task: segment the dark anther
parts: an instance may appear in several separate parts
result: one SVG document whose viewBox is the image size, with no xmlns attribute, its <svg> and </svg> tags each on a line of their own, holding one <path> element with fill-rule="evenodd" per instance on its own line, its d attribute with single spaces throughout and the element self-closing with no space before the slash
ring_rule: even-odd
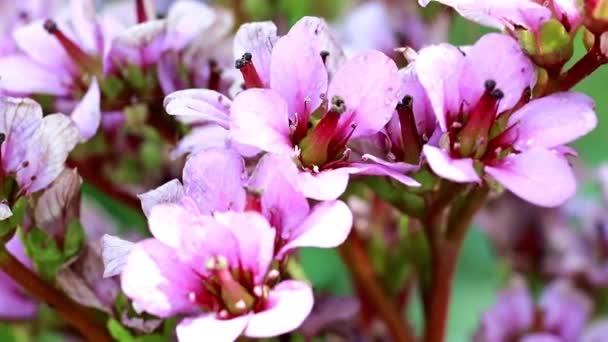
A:
<svg viewBox="0 0 608 342">
<path fill-rule="evenodd" d="M 325 61 L 330 54 L 330 52 L 324 50 L 320 52 L 320 55 L 323 61 Z"/>
<path fill-rule="evenodd" d="M 495 89 L 496 85 L 496 81 L 492 80 L 486 80 L 484 84 L 485 90 L 489 92 L 493 91 Z"/>
<path fill-rule="evenodd" d="M 237 69 L 241 69 L 246 66 L 247 62 L 242 59 L 237 59 L 235 62 L 235 68 Z"/>
<path fill-rule="evenodd" d="M 333 96 L 331 102 L 332 105 L 331 110 L 332 112 L 343 113 L 346 109 L 346 107 L 344 99 L 339 96 Z"/>
<path fill-rule="evenodd" d="M 402 101 L 397 104 L 397 110 L 408 110 L 412 108 L 413 102 L 413 97 L 410 95 L 405 95 L 402 100 Z"/>
<path fill-rule="evenodd" d="M 30 179 L 31 181 L 35 181 L 37 178 L 37 176 L 33 175 L 35 176 L 31 176 Z"/>
<path fill-rule="evenodd" d="M 245 52 L 242 57 L 242 59 L 248 62 L 252 60 L 252 54 L 248 52 Z"/>
<path fill-rule="evenodd" d="M 6 134 L 2 133 L 0 133 L 0 145 L 4 142 L 6 138 Z"/>
<path fill-rule="evenodd" d="M 504 96 L 504 94 L 500 89 L 496 89 L 491 92 L 491 95 L 494 99 L 499 100 L 503 98 Z"/>
<path fill-rule="evenodd" d="M 52 34 L 56 32 L 58 28 L 57 27 L 57 23 L 52 20 L 48 19 L 46 20 L 45 20 L 43 25 L 45 30 L 49 33 Z"/>
<path fill-rule="evenodd" d="M 22 167 L 24 168 L 27 168 L 29 165 L 29 161 L 25 161 L 22 163 Z"/>
</svg>

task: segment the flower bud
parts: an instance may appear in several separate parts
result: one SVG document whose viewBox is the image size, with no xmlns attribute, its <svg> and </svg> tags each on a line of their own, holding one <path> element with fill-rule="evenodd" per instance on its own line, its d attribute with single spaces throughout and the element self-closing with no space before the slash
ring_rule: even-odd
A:
<svg viewBox="0 0 608 342">
<path fill-rule="evenodd" d="M 542 24 L 537 33 L 527 30 L 519 30 L 517 33 L 522 46 L 526 52 L 536 64 L 548 70 L 555 69 L 559 70 L 572 56 L 573 52 L 573 48 L 572 37 L 562 23 L 555 19 L 552 19 Z"/>
<path fill-rule="evenodd" d="M 596 34 L 600 34 L 604 32 L 608 31 L 608 0 L 584 0 L 585 10 L 585 16 L 584 23 L 587 28 L 592 32 Z"/>
</svg>

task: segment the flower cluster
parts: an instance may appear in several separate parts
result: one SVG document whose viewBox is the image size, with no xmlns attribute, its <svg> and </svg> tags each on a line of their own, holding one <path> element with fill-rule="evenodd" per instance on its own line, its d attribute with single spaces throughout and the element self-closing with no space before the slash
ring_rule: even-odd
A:
<svg viewBox="0 0 608 342">
<path fill-rule="evenodd" d="M 496 306 L 484 314 L 473 341 L 591 341 L 602 335 L 605 326 L 586 327 L 595 311 L 594 290 L 607 285 L 604 222 L 576 234 L 559 208 L 576 194 L 577 179 L 571 163 L 578 153 L 567 145 L 592 131 L 598 124 L 594 99 L 571 88 L 608 61 L 608 16 L 605 1 L 437 1 L 454 8 L 460 15 L 504 32 L 486 33 L 469 47 L 443 43 L 450 12 L 431 13 L 421 17 L 418 6 L 368 2 L 331 26 L 321 17 L 299 16 L 286 28 L 286 20 L 245 22 L 246 14 L 192 0 L 173 0 L 158 12 L 151 0 L 127 0 L 101 5 L 92 0 L 9 2 L 0 28 L 0 319 L 35 319 L 39 300 L 46 301 L 88 340 L 238 341 L 301 333 L 307 338 L 339 331 L 348 339 L 372 337 L 416 341 L 415 330 L 402 317 L 417 281 L 425 317 L 424 341 L 444 341 L 451 283 L 458 255 L 473 218 L 489 197 L 508 191 L 534 208 L 514 223 L 492 205 L 485 212 L 486 229 L 501 255 L 513 258 L 513 285 L 500 294 Z M 303 248 L 337 249 L 351 273 L 357 298 L 337 298 L 312 286 L 316 285 L 301 267 Z M 578 32 L 583 30 L 587 54 L 567 71 Z M 103 212 L 132 208 L 139 221 L 117 222 Z M 548 283 L 537 304 L 525 280 L 542 279 Z M 143 221 L 149 229 L 133 233 L 130 225 Z M 549 233 L 530 225 L 560 226 Z M 327 303 L 345 303 L 344 313 Z M 103 197 L 101 209 L 89 197 Z"/>
</svg>

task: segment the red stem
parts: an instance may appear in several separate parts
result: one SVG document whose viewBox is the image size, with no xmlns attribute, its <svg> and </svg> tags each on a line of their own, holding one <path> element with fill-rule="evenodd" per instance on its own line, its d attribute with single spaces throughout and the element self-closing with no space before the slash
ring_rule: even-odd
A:
<svg viewBox="0 0 608 342">
<path fill-rule="evenodd" d="M 49 304 L 64 319 L 80 331 L 87 341 L 100 342 L 113 341 L 105 327 L 96 319 L 94 311 L 77 304 L 58 290 L 46 283 L 7 251 L 4 246 L 0 246 L 0 269 L 13 279 L 30 294 L 36 298 Z"/>
<path fill-rule="evenodd" d="M 601 66 L 608 63 L 608 56 L 602 53 L 600 45 L 600 37 L 596 35 L 594 44 L 590 51 L 584 56 L 573 66 L 559 78 L 554 89 L 557 91 L 566 91 L 571 89 Z"/>
<path fill-rule="evenodd" d="M 416 341 L 416 337 L 411 326 L 405 321 L 393 302 L 387 295 L 378 278 L 361 239 L 354 228 L 347 240 L 339 249 L 341 256 L 351 272 L 358 289 L 363 292 L 363 298 L 366 298 L 368 307 L 372 308 L 378 316 L 386 325 L 394 342 L 407 342 Z"/>
</svg>

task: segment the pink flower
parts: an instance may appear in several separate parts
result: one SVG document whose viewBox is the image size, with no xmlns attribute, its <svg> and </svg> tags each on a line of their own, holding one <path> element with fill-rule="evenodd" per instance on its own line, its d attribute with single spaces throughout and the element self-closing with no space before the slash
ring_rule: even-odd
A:
<svg viewBox="0 0 608 342">
<path fill-rule="evenodd" d="M 502 29 L 502 28 L 513 29 L 519 27 L 523 27 L 536 32 L 542 24 L 549 20 L 553 17 L 562 23 L 568 32 L 575 32 L 582 22 L 582 14 L 575 0 L 552 0 L 543 2 L 531 0 L 513 0 L 505 1 L 483 0 L 436 0 L 439 2 L 453 8 L 466 18 L 484 25 Z M 418 0 L 422 6 L 426 6 L 431 0 Z"/>
<path fill-rule="evenodd" d="M 26 295 L 19 285 L 3 272 L 0 272 L 0 319 L 5 320 L 26 320 L 31 318 L 36 315 L 38 309 L 38 305 L 33 299 Z M 29 268 L 33 268 L 32 262 L 26 257 L 24 248 L 18 236 L 14 236 L 6 245 L 8 252 L 10 253 Z"/>
<path fill-rule="evenodd" d="M 122 287 L 125 294 L 132 299 L 135 307 L 163 318 L 181 314 L 188 316 L 176 326 L 179 341 L 199 341 L 202 337 L 210 341 L 234 341 L 241 335 L 258 338 L 271 337 L 294 330 L 301 324 L 311 311 L 313 304 L 312 290 L 306 283 L 290 280 L 280 280 L 280 270 L 271 265 L 276 232 L 260 214 L 253 212 L 232 212 L 216 213 L 212 216 L 196 215 L 179 206 L 159 205 L 152 209 L 149 220 L 151 231 L 155 237 L 136 244 L 129 256 L 122 274 Z"/>
<path fill-rule="evenodd" d="M 438 142 L 424 146 L 423 152 L 433 171 L 440 176 L 456 182 L 481 182 L 480 174 L 490 176 L 521 198 L 541 206 L 558 206 L 575 193 L 575 177 L 564 155 L 568 151 L 564 145 L 591 131 L 597 124 L 593 100 L 584 95 L 571 92 L 558 93 L 542 98 L 529 101 L 529 90 L 534 84 L 534 68 L 515 40 L 507 36 L 499 34 L 488 34 L 480 39 L 465 55 L 457 48 L 447 45 L 432 46 L 421 50 L 415 63 L 418 76 L 427 93 L 443 133 Z"/>
<path fill-rule="evenodd" d="M 263 53 L 256 57 L 255 53 L 246 52 L 236 64 L 244 76 L 247 89 L 235 98 L 230 111 L 230 133 L 233 141 L 268 152 L 287 155 L 296 159 L 303 172 L 300 178 L 301 188 L 307 197 L 323 200 L 338 198 L 345 189 L 350 174 L 388 175 L 407 185 L 418 186 L 417 182 L 404 174 L 414 167 L 404 163 L 389 163 L 368 155 L 353 159 L 347 145 L 352 140 L 369 137 L 379 132 L 390 119 L 396 105 L 401 98 L 401 84 L 397 68 L 393 61 L 378 51 L 364 52 L 340 65 L 333 74 L 327 58 L 331 56 L 322 51 L 328 41 L 325 24 L 317 18 L 303 18 L 283 37 L 276 42 L 270 55 Z"/>
<path fill-rule="evenodd" d="M 311 208 L 306 198 L 300 190 L 298 181 L 299 173 L 292 161 L 283 156 L 267 154 L 259 162 L 251 177 L 247 179 L 243 159 L 235 151 L 220 149 L 208 149 L 189 158 L 183 170 L 183 185 L 178 180 L 174 180 L 150 192 L 140 195 L 144 212 L 150 216 L 155 206 L 164 204 L 187 209 L 194 213 L 209 215 L 219 212 L 234 211 L 256 211 L 263 215 L 276 231 L 275 251 L 278 259 L 286 254 L 297 247 L 314 247 L 329 248 L 338 246 L 347 238 L 352 225 L 352 214 L 344 202 L 337 200 L 324 201 Z"/>
<path fill-rule="evenodd" d="M 69 153 L 77 143 L 79 138 L 78 128 L 70 118 L 62 114 L 54 114 L 43 116 L 41 107 L 33 100 L 2 97 L 0 101 L 0 132 L 3 139 L 1 151 L 2 174 L 7 175 L 14 175 L 20 188 L 20 194 L 31 194 L 47 187 L 62 171 Z"/>
</svg>

